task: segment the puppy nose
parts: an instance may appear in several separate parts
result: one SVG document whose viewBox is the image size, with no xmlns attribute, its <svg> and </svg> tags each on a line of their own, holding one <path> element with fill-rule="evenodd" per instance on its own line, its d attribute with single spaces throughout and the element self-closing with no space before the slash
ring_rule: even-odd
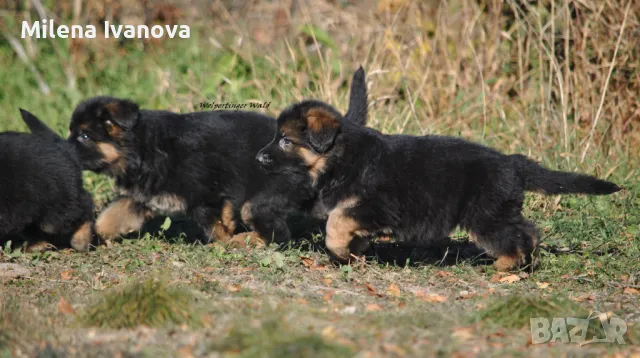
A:
<svg viewBox="0 0 640 358">
<path fill-rule="evenodd" d="M 267 164 L 271 163 L 272 160 L 268 154 L 262 153 L 258 153 L 257 157 L 256 155 L 256 159 L 259 163 L 263 164 Z"/>
</svg>

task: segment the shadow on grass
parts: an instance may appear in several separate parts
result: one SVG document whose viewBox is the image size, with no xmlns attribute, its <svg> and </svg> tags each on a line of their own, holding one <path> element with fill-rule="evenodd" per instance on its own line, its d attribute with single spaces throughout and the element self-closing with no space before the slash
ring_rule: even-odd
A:
<svg viewBox="0 0 640 358">
<path fill-rule="evenodd" d="M 426 246 L 412 246 L 408 244 L 380 243 L 373 243 L 365 253 L 367 259 L 383 264 L 399 266 L 422 266 L 426 265 L 451 266 L 466 262 L 475 266 L 492 264 L 493 260 L 484 254 L 484 250 L 467 239 L 459 239 L 443 238 Z M 289 243 L 281 245 L 281 250 L 294 249 L 304 251 L 327 253 L 323 238 L 325 221 L 309 217 L 294 217 L 288 222 L 292 236 L 295 240 Z M 172 217 L 171 225 L 160 237 L 169 242 L 180 242 L 195 243 L 201 241 L 205 234 L 196 224 L 186 217 Z M 162 231 L 161 227 L 166 217 L 156 217 L 145 224 L 140 233 L 132 233 L 126 238 L 134 239 L 149 234 L 156 236 Z M 247 230 L 240 227 L 240 232 Z"/>
</svg>

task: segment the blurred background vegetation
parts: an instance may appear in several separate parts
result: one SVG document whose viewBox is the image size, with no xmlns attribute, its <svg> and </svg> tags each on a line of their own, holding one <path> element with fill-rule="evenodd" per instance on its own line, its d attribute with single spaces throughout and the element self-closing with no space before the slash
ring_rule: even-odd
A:
<svg viewBox="0 0 640 358">
<path fill-rule="evenodd" d="M 199 102 L 272 102 L 266 112 L 275 116 L 284 107 L 303 98 L 318 98 L 346 110 L 348 83 L 352 73 L 361 63 L 367 71 L 370 93 L 371 125 L 386 132 L 460 135 L 507 151 L 527 154 L 556 169 L 579 170 L 627 183 L 637 181 L 640 140 L 639 75 L 640 1 L 585 0 L 575 1 L 470 0 L 426 1 L 402 0 L 280 0 L 166 0 L 160 1 L 0 0 L 0 84 L 0 130 L 23 130 L 17 107 L 29 109 L 53 125 L 64 135 L 72 109 L 82 98 L 102 94 L 133 98 L 144 107 L 185 112 L 198 110 Z M 192 39 L 103 39 L 104 20 L 114 24 L 190 24 Z M 99 31 L 96 39 L 20 39 L 21 21 L 35 21 L 43 18 L 54 19 L 57 24 L 94 24 Z"/>
</svg>

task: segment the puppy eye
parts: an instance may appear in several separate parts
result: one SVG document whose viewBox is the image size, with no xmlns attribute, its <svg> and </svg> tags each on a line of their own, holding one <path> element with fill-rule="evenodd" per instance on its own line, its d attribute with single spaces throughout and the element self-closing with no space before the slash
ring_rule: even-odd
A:
<svg viewBox="0 0 640 358">
<path fill-rule="evenodd" d="M 78 141 L 81 142 L 86 142 L 90 140 L 89 136 L 85 133 L 81 133 L 77 138 Z"/>
<path fill-rule="evenodd" d="M 285 150 L 289 148 L 291 146 L 292 142 L 291 140 L 285 137 L 282 137 L 279 142 L 279 144 L 280 148 Z"/>
</svg>

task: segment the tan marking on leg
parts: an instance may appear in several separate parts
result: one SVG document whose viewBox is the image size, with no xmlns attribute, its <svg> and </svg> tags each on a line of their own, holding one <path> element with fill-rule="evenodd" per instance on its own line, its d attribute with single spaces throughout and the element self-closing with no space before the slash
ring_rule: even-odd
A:
<svg viewBox="0 0 640 358">
<path fill-rule="evenodd" d="M 252 203 L 248 201 L 243 204 L 243 205 L 241 209 L 241 218 L 243 222 L 247 225 L 251 227 L 253 226 Z"/>
<path fill-rule="evenodd" d="M 235 222 L 234 217 L 233 205 L 229 201 L 225 201 L 221 212 L 220 219 L 215 223 L 210 231 L 210 238 L 214 240 L 219 241 L 226 242 L 230 240 L 235 230 L 236 226 Z"/>
<path fill-rule="evenodd" d="M 151 216 L 151 212 L 148 210 L 139 211 L 136 207 L 136 203 L 130 198 L 121 198 L 110 204 L 99 216 L 96 222 L 96 233 L 105 240 L 112 240 L 120 236 L 140 229 L 146 220 Z"/>
<path fill-rule="evenodd" d="M 509 271 L 516 270 L 521 267 L 521 265 L 525 263 L 525 258 L 523 254 L 519 248 L 517 254 L 512 256 L 506 255 L 498 256 L 494 264 L 495 268 L 499 271 Z"/>
<path fill-rule="evenodd" d="M 30 253 L 47 251 L 48 250 L 55 249 L 56 247 L 50 243 L 46 241 L 38 241 L 32 244 L 28 244 L 27 249 L 26 247 L 26 252 Z"/>
<path fill-rule="evenodd" d="M 267 246 L 267 242 L 255 231 L 250 231 L 252 232 L 247 232 L 234 235 L 228 242 L 228 246 L 235 248 L 246 248 L 248 247 L 263 248 Z"/>
<path fill-rule="evenodd" d="M 314 153 L 310 150 L 303 147 L 299 147 L 298 152 L 300 156 L 306 164 L 310 175 L 314 183 L 316 182 L 319 176 L 323 173 L 326 166 L 327 158 L 326 156 L 320 155 Z"/>
<path fill-rule="evenodd" d="M 71 245 L 75 250 L 83 252 L 89 250 L 93 237 L 92 224 L 91 220 L 81 225 L 72 236 L 71 241 Z"/>
<path fill-rule="evenodd" d="M 346 210 L 354 206 L 358 203 L 358 199 L 354 197 L 345 200 L 341 202 L 330 212 L 326 227 L 326 238 L 325 240 L 326 246 L 337 258 L 340 262 L 348 262 L 350 255 L 349 245 L 356 233 L 362 234 L 365 232 L 360 229 L 359 223 L 345 214 Z"/>
</svg>

